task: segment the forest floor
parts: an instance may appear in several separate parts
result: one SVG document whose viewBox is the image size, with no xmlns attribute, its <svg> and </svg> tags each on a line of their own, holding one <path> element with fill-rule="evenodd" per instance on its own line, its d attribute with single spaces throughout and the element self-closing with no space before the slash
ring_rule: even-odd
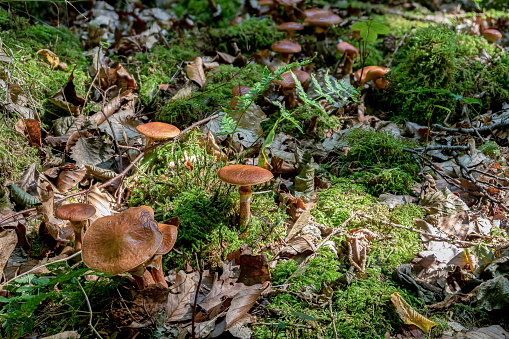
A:
<svg viewBox="0 0 509 339">
<path fill-rule="evenodd" d="M 384 4 L 353 1 L 292 1 L 190 0 L 158 0 L 150 2 L 0 2 L 0 314 L 0 338 L 501 338 L 509 338 L 509 222 L 509 131 L 509 14 L 506 1 L 449 2 L 445 1 L 390 1 Z M 147 256 L 141 248 L 154 245 L 145 232 L 129 253 L 100 230 L 97 240 L 92 238 L 102 221 L 144 210 L 158 235 L 169 244 L 162 257 L 163 280 L 157 279 L 156 246 Z M 218 170 L 233 163 L 263 169 L 274 178 L 252 186 L 249 218 L 240 217 L 239 190 L 218 178 Z M 55 216 L 55 208 L 71 203 L 86 203 L 96 208 L 84 230 L 83 250 L 70 222 Z M 128 269 L 115 272 L 92 265 L 91 249 L 103 242 L 119 263 L 130 255 L 140 260 L 141 272 Z M 161 139 L 146 147 L 150 140 L 139 132 L 151 122 L 171 124 L 179 129 L 172 138 Z M 277 27 L 290 20 L 301 25 L 293 34 Z M 136 238 L 136 231 L 116 230 L 112 237 Z M 274 51 L 283 39 L 295 51 Z M 316 21 L 326 16 L 332 21 L 326 25 Z"/>
</svg>

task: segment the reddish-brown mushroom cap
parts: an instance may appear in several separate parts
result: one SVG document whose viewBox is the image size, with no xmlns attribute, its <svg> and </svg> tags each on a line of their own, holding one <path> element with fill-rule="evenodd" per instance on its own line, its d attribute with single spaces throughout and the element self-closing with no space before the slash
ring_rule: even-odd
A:
<svg viewBox="0 0 509 339">
<path fill-rule="evenodd" d="M 139 125 L 135 128 L 138 132 L 146 136 L 155 140 L 170 139 L 174 138 L 179 135 L 180 131 L 177 127 L 170 124 L 159 122 L 151 122 L 145 124 Z"/>
<path fill-rule="evenodd" d="M 328 13 L 330 12 L 326 10 L 321 8 L 311 8 L 313 9 L 308 9 L 303 11 L 303 13 L 305 17 L 309 17 L 318 14 Z"/>
<path fill-rule="evenodd" d="M 340 23 L 341 22 L 341 18 L 339 16 L 329 12 L 325 12 L 323 13 L 319 13 L 309 16 L 305 18 L 304 22 L 310 24 L 314 26 L 318 26 L 322 27 L 330 25 L 335 25 Z"/>
<path fill-rule="evenodd" d="M 292 31 L 303 30 L 304 28 L 304 27 L 301 23 L 295 22 L 287 22 L 283 23 L 278 26 L 278 30 Z"/>
<path fill-rule="evenodd" d="M 265 182 L 273 178 L 273 174 L 269 171 L 260 167 L 256 166 L 248 165 L 230 165 L 223 167 L 218 171 L 217 175 L 219 179 L 229 184 L 241 186 L 248 186 L 260 184 Z"/>
<path fill-rule="evenodd" d="M 243 21 L 244 18 L 240 16 L 236 16 L 232 21 L 230 25 L 231 26 L 235 26 L 239 24 Z"/>
<path fill-rule="evenodd" d="M 233 96 L 242 96 L 248 94 L 251 88 L 252 87 L 242 86 L 236 86 L 232 88 L 232 92 L 231 90 Z"/>
<path fill-rule="evenodd" d="M 365 66 L 365 67 L 360 69 L 354 73 L 355 79 L 357 80 L 361 80 L 361 84 L 363 84 L 367 75 L 367 74 L 370 70 L 375 68 L 379 66 Z M 361 77 L 361 73 L 362 75 L 362 80 Z"/>
<path fill-rule="evenodd" d="M 178 230 L 177 225 L 163 224 L 158 224 L 158 230 L 163 234 L 163 239 L 161 244 L 154 254 L 158 255 L 162 255 L 168 253 L 174 246 L 177 238 Z"/>
<path fill-rule="evenodd" d="M 62 205 L 58 207 L 55 211 L 55 216 L 60 219 L 64 220 L 75 221 L 83 221 L 88 219 L 93 216 L 96 212 L 95 207 L 89 204 L 79 203 L 71 203 L 73 204 Z"/>
<path fill-rule="evenodd" d="M 502 37 L 502 33 L 497 30 L 493 29 L 487 29 L 482 32 L 482 34 L 486 40 L 487 40 L 491 43 L 495 42 L 498 39 Z"/>
<path fill-rule="evenodd" d="M 355 59 L 358 57 L 359 53 L 358 49 L 356 48 L 352 45 L 346 42 L 342 42 L 337 45 L 337 47 L 338 51 L 343 54 L 349 55 L 350 57 L 354 56 L 353 59 Z"/>
<path fill-rule="evenodd" d="M 375 80 L 381 78 L 392 69 L 389 68 L 376 66 L 377 67 L 371 68 L 373 69 L 368 70 L 367 74 L 365 78 L 365 82 L 370 82 L 368 81 Z"/>
<path fill-rule="evenodd" d="M 275 4 L 274 0 L 259 0 L 258 3 L 259 6 L 273 6 Z"/>
<path fill-rule="evenodd" d="M 311 77 L 307 72 L 299 70 L 294 70 L 296 71 L 292 71 L 296 77 L 297 79 L 301 84 L 304 83 L 310 79 Z"/>
<path fill-rule="evenodd" d="M 132 270 L 144 263 L 154 255 L 156 251 L 162 243 L 163 237 L 153 216 L 147 208 L 141 207 L 134 207 L 115 215 L 107 216 L 97 219 L 87 231 L 83 239 L 82 252 L 82 257 L 85 264 L 89 267 L 113 274 L 118 274 Z"/>
<path fill-rule="evenodd" d="M 298 43 L 288 40 L 280 40 L 282 41 L 277 41 L 272 44 L 271 49 L 276 52 L 285 53 L 289 53 L 289 54 L 293 53 L 297 53 L 301 51 L 301 47 Z"/>
<path fill-rule="evenodd" d="M 282 73 L 280 77 L 284 80 L 273 80 L 272 82 L 277 84 L 281 86 L 286 89 L 289 89 L 297 87 L 296 86 L 295 82 L 290 72 L 290 71 Z"/>
</svg>

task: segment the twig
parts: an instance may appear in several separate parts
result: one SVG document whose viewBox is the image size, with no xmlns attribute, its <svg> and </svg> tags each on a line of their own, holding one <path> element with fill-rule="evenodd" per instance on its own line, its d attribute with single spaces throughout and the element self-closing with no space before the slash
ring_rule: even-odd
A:
<svg viewBox="0 0 509 339">
<path fill-rule="evenodd" d="M 87 306 L 89 310 L 89 315 L 90 315 L 88 324 L 96 335 L 98 337 L 101 339 L 103 339 L 101 335 L 100 335 L 92 324 L 93 314 L 90 302 L 88 297 L 84 289 L 79 281 L 77 280 L 78 285 L 82 291 L 84 295 Z"/>
<path fill-rule="evenodd" d="M 443 126 L 438 124 L 433 124 L 433 128 L 439 129 L 443 131 L 460 133 L 469 134 L 475 133 L 476 131 L 480 133 L 489 132 L 491 132 L 496 128 L 509 126 L 509 119 L 505 118 L 507 119 L 502 120 L 499 122 L 492 125 L 479 127 L 477 128 L 452 128 Z"/>
<path fill-rule="evenodd" d="M 43 264 L 35 267 L 11 279 L 5 282 L 0 284 L 0 289 L 4 287 L 4 286 L 21 277 L 29 274 L 43 267 L 44 267 L 60 262 L 66 261 L 75 257 L 81 254 L 81 250 L 77 252 L 68 257 L 54 261 Z"/>
<path fill-rule="evenodd" d="M 265 326 L 278 326 L 281 324 L 279 323 L 270 323 L 260 322 L 257 322 L 252 324 L 252 325 Z M 313 327 L 305 325 L 299 324 L 292 324 L 291 326 L 293 327 L 309 329 L 313 329 Z"/>
<path fill-rule="evenodd" d="M 97 187 L 100 188 L 104 188 L 112 184 L 119 179 L 124 177 L 135 164 L 142 159 L 145 154 L 146 150 L 145 152 L 141 152 L 122 172 L 115 177 Z M 178 140 L 182 135 L 186 133 L 193 128 L 197 126 L 205 123 L 218 117 L 220 115 L 216 114 L 212 116 L 194 123 L 190 126 L 182 131 L 180 133 L 174 140 Z M 22 214 L 34 211 L 36 211 L 36 208 L 31 208 L 18 212 L 14 213 L 5 217 L 0 220 L 0 224 L 9 219 Z M 82 191 L 68 195 L 62 198 L 55 201 L 55 203 L 59 203 L 72 197 L 88 193 L 91 189 L 87 189 Z M 158 143 L 149 148 L 149 151 L 156 147 L 163 144 L 173 140 L 167 140 Z"/>
<path fill-rule="evenodd" d="M 195 320 L 198 297 L 199 292 L 203 274 L 197 254 L 195 253 L 196 260 L 198 268 L 199 275 L 199 279 L 196 290 L 194 298 L 194 301 L 192 309 L 192 319 L 191 329 L 192 339 L 196 339 L 195 332 Z"/>
<path fill-rule="evenodd" d="M 330 298 L 328 303 L 329 305 L 329 309 L 332 321 L 333 328 L 335 336 L 336 339 L 340 339 L 339 338 L 336 327 L 335 320 L 333 312 L 332 303 L 332 298 Z"/>
<path fill-rule="evenodd" d="M 404 43 L 405 40 L 409 34 L 415 27 L 413 26 L 411 26 L 405 33 L 398 44 L 391 56 L 388 63 L 387 64 L 387 68 L 390 68 L 391 64 L 392 64 L 393 58 Z"/>
</svg>

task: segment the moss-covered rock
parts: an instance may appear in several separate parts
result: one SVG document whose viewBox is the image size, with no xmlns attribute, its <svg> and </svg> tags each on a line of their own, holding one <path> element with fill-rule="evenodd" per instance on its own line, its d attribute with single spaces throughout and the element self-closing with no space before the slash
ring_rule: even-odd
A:
<svg viewBox="0 0 509 339">
<path fill-rule="evenodd" d="M 471 114 L 475 115 L 487 109 L 496 109 L 509 98 L 509 58 L 481 37 L 459 34 L 444 26 L 435 26 L 417 30 L 395 57 L 392 70 L 387 76 L 391 84 L 388 90 L 378 92 L 377 97 L 386 106 L 381 109 L 391 110 L 394 115 L 403 117 L 422 124 L 426 123 L 430 114 L 433 122 L 443 120 L 448 112 L 452 112 L 450 122 L 461 115 L 464 105 L 468 108 Z M 491 56 L 489 63 L 483 61 L 481 57 L 485 52 Z"/>
</svg>

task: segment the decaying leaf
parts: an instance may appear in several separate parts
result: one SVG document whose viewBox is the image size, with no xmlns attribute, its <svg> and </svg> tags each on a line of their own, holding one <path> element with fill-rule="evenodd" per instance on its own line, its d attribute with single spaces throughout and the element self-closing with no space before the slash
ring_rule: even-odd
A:
<svg viewBox="0 0 509 339">
<path fill-rule="evenodd" d="M 412 324 L 418 327 L 427 334 L 432 327 L 436 325 L 436 323 L 426 318 L 414 310 L 398 293 L 399 292 L 394 292 L 391 296 L 391 300 L 396 308 L 401 318 L 405 324 Z"/>
<path fill-rule="evenodd" d="M 85 167 L 80 167 L 82 168 L 78 168 L 68 169 L 64 170 L 59 174 L 57 182 L 57 188 L 60 193 L 64 193 L 68 192 L 71 188 L 75 187 L 84 177 L 86 175 L 87 171 Z"/>
<path fill-rule="evenodd" d="M 32 206 L 41 204 L 41 201 L 40 201 L 31 195 L 26 192 L 22 190 L 14 184 L 10 184 L 8 187 L 10 192 L 10 195 L 18 205 L 24 208 L 29 207 L 27 206 Z"/>
<path fill-rule="evenodd" d="M 69 137 L 66 143 L 65 148 L 65 152 L 70 152 L 72 147 L 74 146 L 81 137 L 86 138 L 92 137 L 94 135 L 88 130 L 83 130 L 79 131 L 74 131 Z"/>
<path fill-rule="evenodd" d="M 48 232 L 55 240 L 63 242 L 67 242 L 71 240 L 74 235 L 69 223 L 59 219 L 54 216 L 54 193 L 50 185 L 45 184 L 45 190 L 41 191 L 42 204 L 36 208 L 39 214 L 43 215 L 44 225 Z"/>
<path fill-rule="evenodd" d="M 11 254 L 15 248 L 18 242 L 18 238 L 15 227 L 19 224 L 14 219 L 8 219 L 6 222 L 2 223 L 0 230 L 0 276 L 2 276 L 4 268 L 6 265 Z M 2 218 L 13 213 L 10 209 L 5 208 L 0 211 L 0 218 Z M 15 228 L 4 228 L 9 225 L 13 225 Z"/>
<path fill-rule="evenodd" d="M 60 63 L 59 58 L 55 53 L 47 49 L 42 49 L 38 51 L 35 53 L 43 57 L 51 66 L 53 68 L 57 67 L 59 64 Z"/>
<path fill-rule="evenodd" d="M 14 126 L 16 130 L 24 135 L 28 138 L 29 144 L 31 146 L 42 146 L 41 137 L 41 129 L 39 124 L 37 120 L 33 119 L 21 119 L 16 122 L 15 126 Z"/>
<path fill-rule="evenodd" d="M 176 101 L 182 100 L 186 100 L 190 98 L 193 90 L 196 85 L 189 85 L 187 86 L 182 88 L 170 99 L 168 103 L 172 103 Z"/>
<path fill-rule="evenodd" d="M 201 87 L 205 86 L 206 81 L 206 77 L 203 68 L 203 61 L 201 57 L 196 57 L 193 61 L 193 63 L 191 64 L 186 65 L 185 71 L 189 79 L 194 81 L 195 82 Z"/>
<path fill-rule="evenodd" d="M 134 113 L 135 112 L 134 101 L 131 100 L 122 106 L 118 112 L 109 117 L 109 124 L 106 120 L 101 124 L 97 126 L 101 131 L 106 133 L 113 137 L 113 132 L 119 144 L 125 144 L 123 136 L 125 132 L 125 134 L 129 140 L 141 137 L 140 133 L 136 131 L 136 127 L 142 123 L 138 121 L 133 119 Z"/>
<path fill-rule="evenodd" d="M 74 76 L 71 72 L 69 79 L 62 89 L 60 90 L 48 99 L 49 101 L 57 106 L 74 114 L 78 113 L 83 107 L 85 103 L 84 99 L 79 97 L 76 93 L 74 82 Z"/>
<path fill-rule="evenodd" d="M 232 301 L 229 309 L 226 315 L 226 325 L 225 330 L 227 330 L 234 325 L 245 315 L 254 304 L 262 292 L 267 288 L 268 284 L 262 285 L 256 285 L 252 287 L 254 288 L 243 290 L 236 294 Z"/>
<path fill-rule="evenodd" d="M 167 316 L 167 321 L 170 322 L 190 320 L 192 315 L 192 311 L 191 306 L 194 301 L 194 296 L 199 278 L 199 274 L 195 272 L 187 274 L 183 271 L 179 271 L 174 284 L 170 288 L 170 293 L 168 297 L 168 301 L 165 307 L 165 311 Z"/>
<path fill-rule="evenodd" d="M 370 245 L 371 241 L 375 239 L 377 235 L 371 231 L 367 229 L 359 229 L 347 236 L 350 263 L 354 268 L 360 272 L 364 272 L 366 265 L 367 254 L 370 249 Z"/>
<path fill-rule="evenodd" d="M 92 165 L 96 165 L 104 163 L 113 158 L 113 150 L 110 144 L 106 143 L 103 139 L 97 138 L 80 138 L 77 142 L 75 146 L 72 147 L 71 158 L 75 161 L 77 166 Z"/>
<path fill-rule="evenodd" d="M 113 207 L 115 203 L 115 199 L 107 192 L 101 192 L 99 188 L 98 189 L 98 184 L 94 184 L 90 189 L 87 198 L 87 202 L 95 207 L 96 213 L 89 219 L 91 223 L 97 219 L 101 217 L 107 216 L 113 214 Z"/>
</svg>

